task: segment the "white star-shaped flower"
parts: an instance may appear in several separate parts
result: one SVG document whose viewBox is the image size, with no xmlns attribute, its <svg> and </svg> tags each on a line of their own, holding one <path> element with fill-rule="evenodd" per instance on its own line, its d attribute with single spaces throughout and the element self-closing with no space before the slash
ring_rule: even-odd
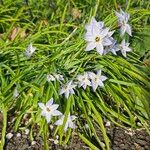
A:
<svg viewBox="0 0 150 150">
<path fill-rule="evenodd" d="M 70 128 L 74 129 L 75 127 L 75 125 L 73 121 L 77 118 L 77 117 L 73 115 L 69 116 L 71 115 L 69 114 L 64 128 L 65 133 L 69 127 Z M 55 122 L 55 125 L 59 125 L 57 126 L 63 125 L 63 122 L 65 117 L 63 114 L 60 119 Z"/>
<path fill-rule="evenodd" d="M 63 76 L 59 74 L 53 74 L 55 75 L 48 74 L 47 76 L 47 80 L 48 82 L 57 80 L 58 81 L 60 82 L 64 80 Z"/>
<path fill-rule="evenodd" d="M 78 84 L 79 87 L 83 87 L 83 89 L 86 89 L 87 86 L 91 86 L 91 83 L 89 79 L 88 74 L 86 71 L 83 75 L 79 75 L 77 76 Z"/>
<path fill-rule="evenodd" d="M 27 48 L 24 53 L 27 58 L 30 58 L 35 51 L 37 49 L 31 45 L 33 44 L 31 42 Z"/>
<path fill-rule="evenodd" d="M 72 84 L 72 80 L 70 81 L 66 84 L 62 86 L 59 92 L 59 95 L 65 94 L 65 96 L 68 100 L 69 94 L 76 94 L 74 92 L 74 88 L 78 85 Z"/>
<path fill-rule="evenodd" d="M 131 50 L 129 47 L 129 43 L 126 43 L 125 40 L 124 38 L 119 46 L 120 49 L 123 56 L 126 57 L 126 52 L 132 51 Z"/>
<path fill-rule="evenodd" d="M 56 109 L 60 106 L 57 104 L 53 104 L 53 98 L 51 98 L 46 104 L 45 106 L 43 103 L 38 103 L 39 107 L 42 109 L 41 116 L 45 116 L 47 121 L 48 124 L 51 120 L 52 116 L 59 116 L 63 114 L 59 111 Z"/>
<path fill-rule="evenodd" d="M 87 32 L 92 32 L 93 27 L 97 27 L 98 29 L 102 29 L 104 26 L 104 22 L 99 21 L 98 23 L 94 17 L 93 18 L 92 16 L 91 21 L 90 23 L 85 25 L 85 30 L 86 28 Z"/>
<path fill-rule="evenodd" d="M 120 28 L 120 34 L 122 37 L 125 33 L 126 32 L 131 36 L 132 36 L 131 27 L 128 23 L 128 21 L 130 17 L 130 15 L 129 14 L 122 11 L 122 9 L 120 9 L 120 13 L 116 12 L 115 12 L 118 19 L 118 21 Z"/>
<path fill-rule="evenodd" d="M 103 81 L 104 81 L 108 78 L 105 76 L 101 75 L 101 70 L 100 70 L 96 73 L 98 74 L 96 74 L 92 72 L 87 73 L 89 74 L 89 78 L 91 79 L 91 84 L 93 91 L 97 91 L 96 90 L 98 86 L 103 87 L 104 87 Z"/>
<path fill-rule="evenodd" d="M 109 28 L 103 28 L 103 24 L 99 22 L 97 22 L 93 17 L 92 20 L 90 24 L 86 26 L 86 29 L 87 31 L 85 35 L 85 39 L 88 43 L 86 48 L 85 51 L 90 51 L 94 49 L 95 47 L 97 51 L 100 55 L 102 55 L 104 50 L 104 46 L 107 46 L 112 44 L 111 40 L 109 38 Z"/>
<path fill-rule="evenodd" d="M 60 74 L 54 74 L 54 76 L 59 82 L 64 81 L 64 77 Z"/>
<path fill-rule="evenodd" d="M 55 81 L 56 80 L 53 75 L 49 74 L 47 76 L 47 80 L 48 82 L 53 81 Z"/>
</svg>

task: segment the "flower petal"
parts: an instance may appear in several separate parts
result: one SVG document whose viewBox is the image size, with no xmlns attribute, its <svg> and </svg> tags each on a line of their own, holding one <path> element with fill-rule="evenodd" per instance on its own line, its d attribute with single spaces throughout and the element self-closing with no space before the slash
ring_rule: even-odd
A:
<svg viewBox="0 0 150 150">
<path fill-rule="evenodd" d="M 73 129 L 75 128 L 75 124 L 71 121 L 69 123 L 69 127 Z"/>
<path fill-rule="evenodd" d="M 70 116 L 70 117 L 72 121 L 76 119 L 77 117 L 74 115 Z"/>
<path fill-rule="evenodd" d="M 62 87 L 59 92 L 59 95 L 61 95 L 66 92 L 66 91 L 67 90 Z"/>
<path fill-rule="evenodd" d="M 126 31 L 131 37 L 132 35 L 131 30 L 131 26 L 128 24 L 126 24 Z"/>
<path fill-rule="evenodd" d="M 88 72 L 88 75 L 90 79 L 93 79 L 95 77 L 95 73 L 91 72 Z"/>
<path fill-rule="evenodd" d="M 97 46 L 96 44 L 96 49 L 99 54 L 102 55 L 103 54 L 104 48 L 102 44 L 98 44 Z"/>
<path fill-rule="evenodd" d="M 89 36 L 89 34 L 85 34 L 85 35 L 84 39 L 89 42 L 94 42 L 95 41 L 94 36 L 90 34 Z"/>
<path fill-rule="evenodd" d="M 41 116 L 46 116 L 46 111 L 44 109 L 41 113 Z"/>
<path fill-rule="evenodd" d="M 124 35 L 126 30 L 126 26 L 121 26 L 120 31 L 120 36 L 123 36 Z"/>
<path fill-rule="evenodd" d="M 52 98 L 46 103 L 46 107 L 48 107 L 52 105 L 53 103 L 53 98 Z"/>
<path fill-rule="evenodd" d="M 56 110 L 54 111 L 53 112 L 52 116 L 59 116 L 63 114 L 59 111 L 57 110 Z"/>
<path fill-rule="evenodd" d="M 98 84 L 100 87 L 104 87 L 104 85 L 102 81 L 100 80 L 99 79 Z"/>
<path fill-rule="evenodd" d="M 112 44 L 111 40 L 108 38 L 104 38 L 103 40 L 103 44 L 104 46 L 108 46 Z"/>
<path fill-rule="evenodd" d="M 85 51 L 89 51 L 93 50 L 96 46 L 97 45 L 93 42 L 89 42 L 87 45 L 86 49 L 85 50 Z"/>
<path fill-rule="evenodd" d="M 48 113 L 47 112 L 46 117 L 47 123 L 49 123 L 51 119 L 51 115 Z"/>
<path fill-rule="evenodd" d="M 100 79 L 102 81 L 104 81 L 108 78 L 105 76 L 101 76 Z"/>
<path fill-rule="evenodd" d="M 65 133 L 67 130 L 69 125 L 67 121 L 64 128 Z"/>
<path fill-rule="evenodd" d="M 63 124 L 63 117 L 62 117 L 53 124 L 57 125 L 58 125 L 58 126 Z"/>
<path fill-rule="evenodd" d="M 101 70 L 98 70 L 97 73 L 98 76 L 101 76 Z"/>
<path fill-rule="evenodd" d="M 98 84 L 96 83 L 92 83 L 92 88 L 94 92 L 95 92 L 98 86 Z"/>
<path fill-rule="evenodd" d="M 65 94 L 66 99 L 70 98 L 69 97 L 69 91 L 66 91 Z"/>
<path fill-rule="evenodd" d="M 121 50 L 122 55 L 125 57 L 126 57 L 126 51 L 125 50 Z"/>
<path fill-rule="evenodd" d="M 103 38 L 107 35 L 108 35 L 109 28 L 106 28 L 102 30 L 100 34 L 101 38 Z"/>
<path fill-rule="evenodd" d="M 58 104 L 54 104 L 50 106 L 50 110 L 52 110 L 52 111 L 57 109 L 59 106 Z"/>
<path fill-rule="evenodd" d="M 45 105 L 42 103 L 38 103 L 38 104 L 41 109 L 45 109 Z"/>
</svg>

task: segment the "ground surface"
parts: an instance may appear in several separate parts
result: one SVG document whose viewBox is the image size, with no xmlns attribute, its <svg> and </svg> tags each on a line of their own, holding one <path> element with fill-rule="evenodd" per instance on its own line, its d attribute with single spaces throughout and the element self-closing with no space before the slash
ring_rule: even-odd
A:
<svg viewBox="0 0 150 150">
<path fill-rule="evenodd" d="M 128 131 L 123 129 L 119 127 L 108 127 L 107 130 L 108 136 L 110 137 L 111 143 L 111 150 L 150 150 L 150 135 L 143 129 L 132 131 L 128 130 Z M 20 137 L 17 137 L 17 134 L 13 134 L 15 135 L 10 139 L 9 140 L 7 139 L 6 141 L 5 150 L 43 150 L 43 142 L 41 137 L 36 137 L 35 135 L 35 139 L 36 143 L 32 142 L 29 140 L 29 136 L 23 133 L 22 133 Z M 70 145 L 64 146 L 60 146 L 57 144 L 53 144 L 55 143 L 51 140 L 49 140 L 49 145 L 50 149 L 55 150 L 80 150 L 89 149 L 81 140 L 75 136 L 71 139 Z"/>
</svg>

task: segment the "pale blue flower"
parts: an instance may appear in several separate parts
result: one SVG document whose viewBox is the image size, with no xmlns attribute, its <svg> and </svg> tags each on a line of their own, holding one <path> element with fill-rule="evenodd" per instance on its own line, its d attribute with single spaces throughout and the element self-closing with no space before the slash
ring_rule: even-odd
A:
<svg viewBox="0 0 150 150">
<path fill-rule="evenodd" d="M 104 50 L 104 46 L 108 46 L 112 44 L 111 40 L 110 39 L 110 35 L 109 28 L 103 28 L 104 25 L 102 24 L 104 23 L 98 22 L 93 18 L 92 17 L 91 23 L 85 27 L 87 31 L 85 35 L 85 39 L 88 43 L 87 42 L 87 46 L 85 50 L 86 51 L 90 51 L 94 49 L 95 47 L 97 51 L 101 56 L 103 54 Z"/>
<path fill-rule="evenodd" d="M 48 74 L 47 76 L 47 80 L 48 82 L 57 80 L 58 81 L 60 82 L 64 80 L 63 76 L 59 74 L 55 74 L 51 75 L 53 74 Z"/>
<path fill-rule="evenodd" d="M 69 127 L 70 128 L 74 129 L 75 127 L 75 125 L 73 121 L 77 118 L 76 116 L 72 115 L 70 117 L 70 113 L 69 112 L 67 119 L 64 129 L 65 133 Z M 63 125 L 64 120 L 65 116 L 66 115 L 62 115 L 60 119 L 54 123 L 56 124 L 54 125 L 59 125 L 57 126 Z"/>
<path fill-rule="evenodd" d="M 132 36 L 131 27 L 128 23 L 128 21 L 130 17 L 130 15 L 129 14 L 122 11 L 122 9 L 120 9 L 120 13 L 116 12 L 115 12 L 118 19 L 118 21 L 120 28 L 120 34 L 122 37 L 125 33 L 126 32 L 131 36 Z"/>
<path fill-rule="evenodd" d="M 69 95 L 72 94 L 76 94 L 74 92 L 74 88 L 78 85 L 73 84 L 72 81 L 72 80 L 67 83 L 68 84 L 62 85 L 62 86 L 59 92 L 59 96 L 60 95 L 64 94 L 67 99 L 68 99 Z"/>
<path fill-rule="evenodd" d="M 24 54 L 27 58 L 30 58 L 35 51 L 37 49 L 31 45 L 33 44 L 31 42 L 25 51 Z"/>
<path fill-rule="evenodd" d="M 58 80 L 56 81 L 60 81 L 58 82 L 64 81 L 64 77 L 60 74 L 54 74 L 54 77 Z"/>
<path fill-rule="evenodd" d="M 126 43 L 125 40 L 124 38 L 119 46 L 119 48 L 123 56 L 126 57 L 126 52 L 132 51 L 131 50 L 131 48 L 129 48 L 129 43 Z"/>
<path fill-rule="evenodd" d="M 39 107 L 42 109 L 41 116 L 45 116 L 47 121 L 48 124 L 51 120 L 52 116 L 59 116 L 63 114 L 59 111 L 56 109 L 60 106 L 57 104 L 53 104 L 53 98 L 51 98 L 46 104 L 45 106 L 43 103 L 38 103 Z"/>
<path fill-rule="evenodd" d="M 86 71 L 83 75 L 79 75 L 77 76 L 78 84 L 79 87 L 83 87 L 83 89 L 86 89 L 87 86 L 91 86 L 91 81 L 90 83 L 89 77 L 87 72 Z"/>
<path fill-rule="evenodd" d="M 55 81 L 56 80 L 53 75 L 49 74 L 47 76 L 47 80 L 48 82 L 53 81 Z"/>
<path fill-rule="evenodd" d="M 100 29 L 102 29 L 104 26 L 104 22 L 99 21 L 101 22 L 97 22 L 95 18 L 93 16 L 90 23 L 85 25 L 85 30 L 86 28 L 87 32 L 92 32 L 93 28 L 94 27 Z"/>
<path fill-rule="evenodd" d="M 97 91 L 95 90 L 99 87 L 97 86 L 104 87 L 103 81 L 104 81 L 108 78 L 105 76 L 101 75 L 101 70 L 100 70 L 96 73 L 98 74 L 96 74 L 92 72 L 87 73 L 89 74 L 89 78 L 91 79 L 91 84 L 93 91 Z"/>
</svg>

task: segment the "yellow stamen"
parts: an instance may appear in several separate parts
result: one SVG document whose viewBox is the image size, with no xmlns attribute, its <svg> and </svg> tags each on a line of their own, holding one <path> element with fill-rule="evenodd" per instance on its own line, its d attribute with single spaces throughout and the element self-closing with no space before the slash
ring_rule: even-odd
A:
<svg viewBox="0 0 150 150">
<path fill-rule="evenodd" d="M 97 36 L 95 39 L 96 42 L 99 42 L 101 40 L 100 37 Z"/>
</svg>

